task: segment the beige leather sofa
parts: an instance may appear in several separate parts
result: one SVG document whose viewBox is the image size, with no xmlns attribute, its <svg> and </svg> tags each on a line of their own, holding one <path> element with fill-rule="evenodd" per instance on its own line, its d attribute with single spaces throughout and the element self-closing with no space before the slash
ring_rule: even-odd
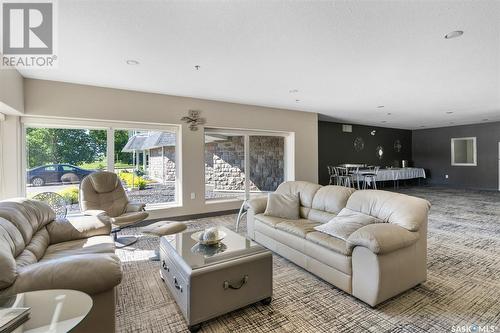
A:
<svg viewBox="0 0 500 333">
<path fill-rule="evenodd" d="M 373 190 L 358 190 L 336 186 L 322 186 L 308 182 L 294 181 L 281 184 L 275 192 L 299 195 L 300 203 L 300 220 L 290 220 L 264 215 L 268 198 L 258 198 L 250 201 L 247 219 L 248 236 L 268 248 L 368 304 L 374 306 L 426 280 L 427 234 L 427 222 L 430 205 L 428 201 L 418 198 L 392 192 Z M 383 222 L 363 226 L 356 230 L 345 240 L 315 230 L 314 227 L 330 221 L 345 207 L 352 211 L 378 218 Z"/>
<path fill-rule="evenodd" d="M 121 264 L 114 252 L 114 242 L 110 234 L 111 226 L 95 217 L 81 217 L 70 222 L 66 219 L 56 220 L 55 215 L 48 205 L 39 201 L 26 199 L 0 201 L 0 297 L 28 291 L 48 289 L 73 289 L 88 293 L 92 298 L 94 303 L 91 312 L 73 332 L 115 332 L 115 286 L 121 282 L 122 275 Z"/>
</svg>

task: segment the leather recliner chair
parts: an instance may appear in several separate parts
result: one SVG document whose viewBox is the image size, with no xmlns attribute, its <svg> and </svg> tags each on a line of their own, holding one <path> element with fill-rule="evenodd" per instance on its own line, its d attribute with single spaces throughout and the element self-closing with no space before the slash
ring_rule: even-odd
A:
<svg viewBox="0 0 500 333">
<path fill-rule="evenodd" d="M 139 203 L 131 203 L 128 198 L 120 180 L 114 172 L 100 171 L 91 174 L 84 178 L 80 184 L 79 197 L 79 202 L 82 214 L 95 216 L 102 220 L 111 223 L 114 236 L 117 248 L 130 245 L 137 241 L 137 237 L 133 236 L 123 237 L 118 237 L 116 233 L 125 228 L 135 224 L 146 219 L 150 215 L 144 211 L 145 204 Z"/>
</svg>

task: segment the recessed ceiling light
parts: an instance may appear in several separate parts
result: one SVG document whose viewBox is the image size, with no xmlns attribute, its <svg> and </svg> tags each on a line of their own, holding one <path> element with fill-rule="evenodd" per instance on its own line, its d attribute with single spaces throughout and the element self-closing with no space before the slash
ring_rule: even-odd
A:
<svg viewBox="0 0 500 333">
<path fill-rule="evenodd" d="M 378 105 L 380 106 L 377 106 L 377 108 L 384 108 L 386 106 L 382 105 Z"/>
<path fill-rule="evenodd" d="M 289 90 L 289 93 L 298 93 L 298 90 L 296 89 L 293 89 Z"/>
<path fill-rule="evenodd" d="M 126 63 L 129 65 L 139 65 L 139 61 L 131 59 L 127 60 L 126 59 Z"/>
<path fill-rule="evenodd" d="M 455 112 L 451 111 L 447 111 L 446 114 L 452 114 Z"/>
<path fill-rule="evenodd" d="M 459 37 L 463 35 L 464 33 L 463 31 L 457 30 L 458 31 L 453 31 L 449 33 L 444 36 L 445 39 L 450 39 Z"/>
</svg>

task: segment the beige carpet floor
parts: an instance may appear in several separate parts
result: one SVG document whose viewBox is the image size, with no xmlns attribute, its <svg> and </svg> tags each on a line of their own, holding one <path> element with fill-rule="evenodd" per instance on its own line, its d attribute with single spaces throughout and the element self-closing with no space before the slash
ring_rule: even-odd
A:
<svg viewBox="0 0 500 333">
<path fill-rule="evenodd" d="M 370 307 L 311 274 L 278 255 L 273 256 L 274 289 L 273 302 L 268 306 L 255 304 L 204 323 L 201 332 L 445 332 L 452 332 L 453 327 L 462 326 L 472 329 L 487 326 L 493 326 L 500 332 L 500 193 L 465 191 L 438 188 L 416 187 L 400 191 L 428 199 L 433 204 L 429 222 L 428 251 L 428 281 L 374 308 Z M 146 260 L 158 245 L 158 239 L 142 236 L 135 247 L 116 251 L 123 261 L 124 279 L 118 288 L 117 309 L 117 332 L 187 332 L 187 326 L 175 302 L 159 276 L 159 264 Z M 233 228 L 235 215 L 224 216 L 188 221 L 189 228 L 200 228 L 210 225 L 223 225 Z M 126 233 L 140 235 L 136 229 L 128 229 Z"/>
</svg>

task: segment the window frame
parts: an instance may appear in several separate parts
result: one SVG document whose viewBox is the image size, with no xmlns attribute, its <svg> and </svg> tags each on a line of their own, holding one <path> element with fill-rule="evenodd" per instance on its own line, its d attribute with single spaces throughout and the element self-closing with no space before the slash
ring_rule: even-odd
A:
<svg viewBox="0 0 500 333">
<path fill-rule="evenodd" d="M 469 166 L 473 167 L 477 166 L 477 137 L 460 137 L 456 138 L 451 138 L 451 165 L 454 166 Z M 456 163 L 455 160 L 455 142 L 460 140 L 472 140 L 473 144 L 473 162 L 471 163 Z"/>
<path fill-rule="evenodd" d="M 21 124 L 21 195 L 25 197 L 26 195 L 27 150 L 26 133 L 27 128 L 56 128 L 75 129 L 98 130 L 107 130 L 107 145 L 106 154 L 107 170 L 114 172 L 114 130 L 139 130 L 168 131 L 175 132 L 176 136 L 176 147 L 175 156 L 176 160 L 175 181 L 175 200 L 171 202 L 148 204 L 146 209 L 151 210 L 182 206 L 182 155 L 181 151 L 182 147 L 181 142 L 182 127 L 179 125 L 136 122 L 101 121 L 37 117 L 21 117 Z"/>
<path fill-rule="evenodd" d="M 276 136 L 284 138 L 284 181 L 290 181 L 295 179 L 294 167 L 295 163 L 294 158 L 294 133 L 290 132 L 266 130 L 250 130 L 229 128 L 217 127 L 204 127 L 203 138 L 207 132 L 208 133 L 222 134 L 226 135 L 241 136 L 244 138 L 244 167 L 245 179 L 244 200 L 249 200 L 250 198 L 250 167 L 250 136 Z M 223 198 L 207 199 L 205 195 L 205 204 L 209 204 L 234 201 L 242 201 L 238 198 L 231 198 L 225 199 Z M 206 191 L 206 184 L 203 185 Z M 204 175 L 206 171 L 204 167 Z"/>
</svg>

